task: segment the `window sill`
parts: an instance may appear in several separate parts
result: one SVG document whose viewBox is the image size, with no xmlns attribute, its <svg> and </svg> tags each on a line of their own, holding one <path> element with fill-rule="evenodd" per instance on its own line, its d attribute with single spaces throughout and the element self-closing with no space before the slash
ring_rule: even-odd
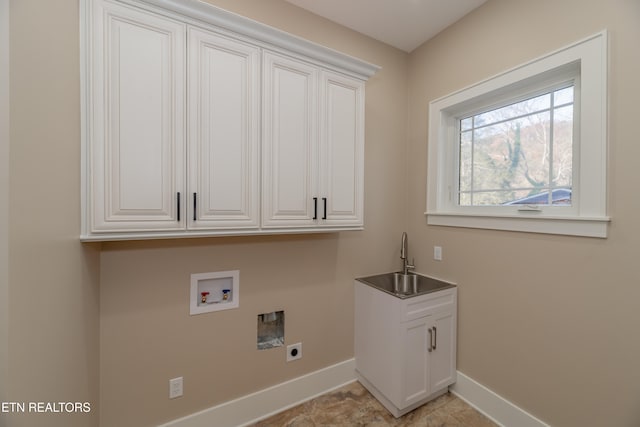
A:
<svg viewBox="0 0 640 427">
<path fill-rule="evenodd" d="M 431 225 L 499 230 L 577 236 L 606 238 L 608 225 L 611 219 L 607 217 L 588 218 L 582 217 L 558 217 L 510 216 L 485 215 L 438 212 L 426 212 L 427 223 Z"/>
</svg>

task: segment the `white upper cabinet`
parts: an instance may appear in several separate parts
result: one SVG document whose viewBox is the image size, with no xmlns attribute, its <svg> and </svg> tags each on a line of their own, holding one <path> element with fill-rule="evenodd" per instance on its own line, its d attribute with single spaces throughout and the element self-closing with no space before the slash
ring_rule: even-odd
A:
<svg viewBox="0 0 640 427">
<path fill-rule="evenodd" d="M 170 0 L 80 0 L 82 107 L 82 240 L 114 240 L 362 229 L 363 224 L 364 82 L 378 67 L 201 2 Z"/>
<path fill-rule="evenodd" d="M 344 226 L 363 227 L 364 175 L 364 82 L 335 73 L 323 72 L 321 76 L 320 106 L 321 110 L 320 133 L 320 186 L 319 193 L 321 197 L 323 224 L 327 226 Z"/>
<path fill-rule="evenodd" d="M 189 47 L 189 137 L 189 179 L 188 221 L 190 229 L 231 228 L 259 228 L 259 167 L 258 163 L 259 147 L 260 110 L 259 99 L 260 52 L 257 47 L 236 41 L 202 30 L 190 28 L 188 33 Z"/>
<path fill-rule="evenodd" d="M 184 72 L 185 28 L 183 24 L 148 13 L 116 4 L 96 2 L 94 13 L 92 80 L 91 151 L 89 170 L 91 232 L 114 231 L 144 231 L 184 229 L 184 220 L 179 220 L 178 205 L 178 193 L 184 193 L 184 117 L 185 77 Z"/>
<path fill-rule="evenodd" d="M 307 63 L 265 51 L 263 75 L 263 226 L 291 228 L 301 227 L 358 229 L 363 226 L 364 91 L 364 83 L 360 80 L 324 70 Z"/>
<path fill-rule="evenodd" d="M 317 107 L 318 87 L 318 69 L 305 63 L 271 53 L 264 52 L 263 84 L 263 212 L 263 223 L 264 227 L 312 226 L 316 221 L 317 217 L 318 121 Z"/>
</svg>

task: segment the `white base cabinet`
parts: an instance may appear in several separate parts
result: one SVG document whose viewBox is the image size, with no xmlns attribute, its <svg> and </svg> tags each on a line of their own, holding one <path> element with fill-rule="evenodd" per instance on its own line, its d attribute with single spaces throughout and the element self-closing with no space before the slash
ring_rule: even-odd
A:
<svg viewBox="0 0 640 427">
<path fill-rule="evenodd" d="M 225 11 L 207 3 L 167 0 L 81 0 L 81 38 L 83 202 L 81 239 L 87 241 L 352 230 L 363 228 L 364 83 L 379 67 Z"/>
<path fill-rule="evenodd" d="M 456 379 L 456 341 L 457 291 L 455 287 L 411 298 L 401 299 L 355 280 L 355 357 L 357 379 L 396 417 L 401 416 L 444 393 Z"/>
</svg>

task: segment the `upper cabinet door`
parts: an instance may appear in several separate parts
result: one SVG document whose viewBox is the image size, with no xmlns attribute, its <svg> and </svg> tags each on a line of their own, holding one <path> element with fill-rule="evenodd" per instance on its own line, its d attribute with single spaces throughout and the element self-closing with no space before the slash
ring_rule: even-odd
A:
<svg viewBox="0 0 640 427">
<path fill-rule="evenodd" d="M 335 73 L 323 72 L 321 77 L 320 94 L 321 121 L 320 132 L 320 193 L 323 200 L 323 224 L 330 226 L 363 226 L 364 176 L 364 82 Z"/>
<path fill-rule="evenodd" d="M 259 174 L 260 80 L 260 50 L 256 47 L 199 29 L 189 28 L 189 89 L 189 187 L 188 220 L 190 229 L 245 228 L 259 228 Z"/>
<path fill-rule="evenodd" d="M 92 133 L 90 142 L 92 231 L 143 231 L 184 229 L 184 214 L 179 214 L 180 196 L 184 199 L 184 169 L 185 25 L 156 15 L 120 5 L 98 1 L 93 3 L 94 31 L 91 74 L 92 82 L 93 110 L 90 115 Z"/>
<path fill-rule="evenodd" d="M 262 224 L 266 227 L 304 227 L 315 224 L 321 213 L 321 201 L 316 193 L 317 185 L 317 113 L 318 69 L 309 64 L 265 51 L 263 59 L 263 169 L 263 213 Z"/>
</svg>

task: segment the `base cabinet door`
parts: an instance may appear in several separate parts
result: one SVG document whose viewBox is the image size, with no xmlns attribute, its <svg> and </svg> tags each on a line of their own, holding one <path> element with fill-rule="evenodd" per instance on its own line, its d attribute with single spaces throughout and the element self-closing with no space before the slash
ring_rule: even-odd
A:
<svg viewBox="0 0 640 427">
<path fill-rule="evenodd" d="M 454 314 L 451 310 L 447 310 L 409 322 L 403 323 L 402 328 L 405 354 L 404 367 L 404 382 L 403 405 L 406 407 L 455 382 L 455 344 L 454 340 L 455 334 L 455 321 Z"/>
<path fill-rule="evenodd" d="M 107 2 L 95 2 L 93 16 L 94 34 L 91 60 L 93 73 L 93 107 L 89 119 L 91 124 L 90 171 L 91 200 L 89 205 L 92 221 L 91 232 L 180 230 L 185 228 L 184 216 L 179 211 L 179 198 L 185 196 L 184 160 L 185 38 L 185 25 L 150 13 Z"/>
<path fill-rule="evenodd" d="M 456 319 L 452 311 L 444 311 L 433 315 L 430 322 L 432 345 L 429 353 L 430 388 L 433 390 L 438 390 L 455 382 L 456 376 L 455 362 L 456 356 L 456 345 L 455 341 Z"/>
<path fill-rule="evenodd" d="M 257 229 L 259 225 L 259 157 L 260 95 L 260 51 L 258 47 L 230 39 L 204 30 L 189 28 L 188 36 L 189 48 L 188 62 L 189 68 L 189 189 L 187 204 L 188 229 Z"/>
<path fill-rule="evenodd" d="M 403 379 L 404 384 L 401 405 L 397 405 L 403 408 L 421 400 L 430 394 L 430 383 L 429 379 L 430 363 L 428 352 L 430 341 L 430 335 L 429 331 L 430 325 L 428 316 L 413 321 L 402 324 L 402 329 L 404 345 L 403 352 L 404 352 Z"/>
</svg>

